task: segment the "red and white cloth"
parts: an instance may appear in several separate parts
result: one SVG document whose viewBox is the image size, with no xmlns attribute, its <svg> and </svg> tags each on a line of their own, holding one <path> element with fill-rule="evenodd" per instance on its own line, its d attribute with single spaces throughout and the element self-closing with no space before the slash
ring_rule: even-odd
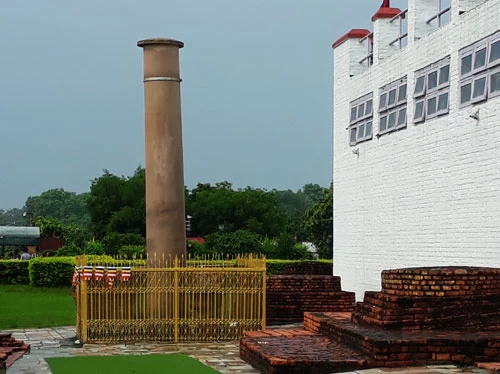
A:
<svg viewBox="0 0 500 374">
<path fill-rule="evenodd" d="M 80 270 L 81 272 L 82 267 L 75 267 L 75 271 L 72 278 L 72 286 L 75 287 L 76 287 L 79 282 L 80 274 Z"/>
<path fill-rule="evenodd" d="M 108 288 L 112 288 L 115 280 L 117 276 L 117 268 L 115 267 L 108 267 L 107 272 L 107 278 L 106 276 Z"/>
<path fill-rule="evenodd" d="M 129 266 L 127 267 L 122 267 L 121 272 L 121 281 L 128 281 L 130 279 L 131 275 L 131 267 Z"/>
<path fill-rule="evenodd" d="M 93 266 L 84 266 L 83 269 L 83 273 L 82 278 L 87 281 L 91 280 L 93 275 Z"/>
<path fill-rule="evenodd" d="M 94 279 L 97 281 L 99 281 L 103 279 L 104 275 L 104 266 L 96 266 L 94 273 Z"/>
</svg>

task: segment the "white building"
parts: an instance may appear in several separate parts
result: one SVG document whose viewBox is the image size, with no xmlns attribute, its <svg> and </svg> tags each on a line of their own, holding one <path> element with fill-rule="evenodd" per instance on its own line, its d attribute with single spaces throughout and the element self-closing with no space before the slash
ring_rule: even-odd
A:
<svg viewBox="0 0 500 374">
<path fill-rule="evenodd" d="M 455 265 L 500 267 L 500 0 L 415 0 L 408 0 L 408 11 L 381 7 L 373 17 L 373 31 L 353 29 L 334 43 L 334 273 L 342 278 L 343 289 L 356 292 L 356 299 L 361 300 L 365 290 L 380 290 L 380 274 L 383 269 L 420 266 Z"/>
</svg>

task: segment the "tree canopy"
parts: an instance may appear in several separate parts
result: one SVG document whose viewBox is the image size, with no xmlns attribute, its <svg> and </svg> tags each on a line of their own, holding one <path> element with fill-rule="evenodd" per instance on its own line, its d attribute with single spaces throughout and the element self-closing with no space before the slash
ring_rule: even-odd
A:
<svg viewBox="0 0 500 374">
<path fill-rule="evenodd" d="M 285 258 L 300 258 L 304 256 L 304 249 L 296 246 L 296 242 L 311 241 L 319 247 L 321 257 L 331 257 L 333 238 L 333 184 L 329 189 L 310 183 L 297 190 L 271 190 L 249 187 L 235 189 L 229 181 L 214 183 L 199 183 L 192 189 L 185 188 L 186 215 L 190 221 L 188 236 L 210 237 L 222 249 L 233 245 L 241 249 L 254 246 L 258 241 L 267 255 Z M 139 166 L 131 176 L 118 176 L 105 169 L 102 175 L 93 179 L 88 193 L 79 194 L 59 188 L 46 191 L 37 196 L 29 196 L 23 209 L 0 210 L 0 225 L 27 225 L 31 223 L 40 227 L 43 235 L 64 237 L 71 251 L 101 252 L 111 248 L 115 254 L 128 244 L 127 251 L 144 251 L 141 239 L 146 235 L 145 190 L 145 169 Z M 28 217 L 23 217 L 24 212 L 30 213 Z"/>
</svg>

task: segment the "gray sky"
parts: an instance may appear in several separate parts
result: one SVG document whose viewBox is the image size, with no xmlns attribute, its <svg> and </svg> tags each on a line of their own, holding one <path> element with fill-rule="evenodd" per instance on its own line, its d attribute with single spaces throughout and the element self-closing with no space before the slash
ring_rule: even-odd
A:
<svg viewBox="0 0 500 374">
<path fill-rule="evenodd" d="M 236 188 L 246 186 L 295 190 L 307 183 L 329 184 L 332 174 L 332 43 L 351 28 L 372 28 L 370 19 L 383 0 L 257 0 L 251 1 L 207 0 L 105 0 L 70 1 L 66 0 L 2 1 L 0 15 L 0 33 L 3 37 L 0 62 L 0 163 L 2 174 L 0 189 L 0 208 L 21 207 L 29 195 L 37 195 L 48 189 L 60 187 L 78 193 L 88 191 L 91 179 L 100 176 L 104 167 L 119 175 L 131 175 L 137 166 L 144 165 L 144 117 L 142 71 L 142 50 L 135 45 L 138 40 L 153 37 L 171 37 L 183 41 L 186 47 L 181 50 L 182 99 L 185 175 L 185 182 L 190 189 L 198 182 L 231 181 Z"/>
</svg>

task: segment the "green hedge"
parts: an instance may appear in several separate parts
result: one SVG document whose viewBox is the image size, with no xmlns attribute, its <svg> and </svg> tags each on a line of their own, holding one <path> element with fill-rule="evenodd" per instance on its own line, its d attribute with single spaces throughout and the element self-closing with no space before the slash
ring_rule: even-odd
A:
<svg viewBox="0 0 500 374">
<path fill-rule="evenodd" d="M 36 258 L 29 261 L 29 271 L 30 285 L 33 287 L 66 287 L 71 286 L 71 280 L 74 273 L 75 265 L 75 257 L 56 257 L 54 258 Z"/>
<path fill-rule="evenodd" d="M 10 285 L 21 284 L 29 284 L 29 273 L 28 266 L 30 261 L 14 260 L 0 260 L 0 284 L 6 284 Z"/>
</svg>

